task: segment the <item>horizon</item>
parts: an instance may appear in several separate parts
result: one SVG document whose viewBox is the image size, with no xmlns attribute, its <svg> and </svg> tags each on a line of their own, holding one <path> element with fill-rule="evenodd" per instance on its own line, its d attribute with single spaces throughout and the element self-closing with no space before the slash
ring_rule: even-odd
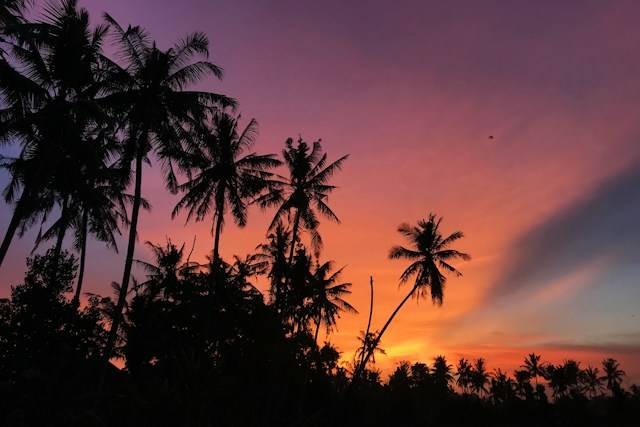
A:
<svg viewBox="0 0 640 427">
<path fill-rule="evenodd" d="M 309 5 L 286 1 L 244 7 L 237 2 L 187 2 L 191 8 L 165 1 L 153 3 L 153 13 L 144 13 L 152 2 L 80 1 L 90 11 L 94 25 L 105 10 L 121 22 L 142 25 L 164 47 L 195 29 L 206 32 L 212 44 L 211 60 L 225 69 L 225 80 L 198 85 L 237 98 L 244 125 L 252 117 L 261 124 L 255 151 L 280 154 L 285 138 L 301 135 L 308 141 L 321 140 L 330 160 L 351 155 L 333 181 L 339 186 L 329 199 L 342 224 L 323 221 L 319 229 L 325 243 L 321 258 L 345 267 L 343 280 L 353 283 L 349 300 L 361 314 L 343 314 L 329 339 L 349 360 L 357 345 L 356 337 L 366 326 L 369 275 L 375 280 L 374 330 L 379 328 L 407 291 L 397 285 L 406 263 L 387 259 L 391 246 L 405 243 L 395 229 L 403 222 L 414 223 L 432 211 L 443 217 L 443 233 L 461 230 L 466 234 L 456 247 L 472 255 L 472 261 L 456 263 L 463 276 L 449 278 L 441 308 L 426 300 L 408 302 L 381 342 L 388 355 L 377 356 L 376 366 L 388 374 L 401 360 L 430 362 L 441 353 L 452 363 L 460 357 L 485 357 L 490 368 L 515 369 L 533 350 L 551 363 L 571 358 L 596 366 L 607 356 L 618 359 L 627 372 L 626 383 L 640 381 L 640 250 L 636 219 L 640 213 L 640 125 L 637 114 L 640 39 L 636 29 L 640 8 L 635 2 L 526 3 L 462 2 L 466 8 L 414 1 L 393 9 L 375 1 L 365 9 L 337 2 Z M 166 192 L 158 167 L 146 167 L 143 193 L 153 208 L 142 213 L 135 258 L 148 260 L 150 254 L 143 242 L 163 243 L 167 237 L 190 248 L 195 235 L 193 258 L 203 262 L 212 249 L 211 221 L 184 224 L 184 214 L 171 221 L 170 213 L 178 198 Z M 126 244 L 124 231 L 117 254 L 95 241 L 89 245 L 85 291 L 111 295 L 110 282 L 120 280 Z M 274 212 L 251 208 L 247 227 L 240 229 L 227 219 L 221 241 L 222 258 L 251 253 L 263 240 Z M 2 272 L 1 298 L 9 295 L 8 284 L 20 284 L 37 230 L 36 226 L 10 247 Z M 0 222 L 5 230 L 12 209 L 4 203 L 0 209 Z"/>
</svg>

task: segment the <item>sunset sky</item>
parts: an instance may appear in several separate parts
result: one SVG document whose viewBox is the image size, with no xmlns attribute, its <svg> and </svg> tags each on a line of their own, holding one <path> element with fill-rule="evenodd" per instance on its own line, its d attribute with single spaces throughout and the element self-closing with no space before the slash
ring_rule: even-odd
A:
<svg viewBox="0 0 640 427">
<path fill-rule="evenodd" d="M 633 381 L 640 381 L 640 31 L 640 3 L 636 1 L 377 1 L 109 0 L 80 0 L 97 23 L 105 10 L 123 24 L 140 24 L 165 48 L 191 31 L 206 31 L 212 44 L 211 60 L 226 69 L 223 82 L 209 81 L 200 87 L 235 97 L 244 119 L 256 118 L 261 126 L 256 151 L 279 154 L 287 137 L 320 138 L 331 159 L 350 153 L 343 171 L 334 178 L 339 188 L 328 201 L 343 222 L 338 225 L 323 221 L 320 230 L 326 245 L 321 257 L 346 266 L 344 279 L 353 283 L 352 301 L 362 314 L 342 316 L 332 340 L 349 360 L 367 320 L 369 275 L 375 278 L 374 326 L 378 329 L 408 290 L 397 285 L 405 263 L 387 259 L 390 246 L 405 243 L 395 229 L 401 222 L 414 222 L 432 211 L 444 217 L 443 232 L 461 230 L 466 234 L 457 247 L 473 255 L 472 261 L 457 264 L 465 276 L 448 281 L 442 308 L 425 301 L 408 303 L 382 340 L 388 356 L 378 358 L 378 367 L 387 372 L 400 360 L 426 360 L 443 353 L 453 364 L 460 357 L 486 357 L 490 368 L 514 369 L 529 351 L 539 352 L 547 362 L 573 358 L 595 365 L 606 356 L 619 359 Z M 143 241 L 190 243 L 197 237 L 193 258 L 203 261 L 212 247 L 211 222 L 184 224 L 184 215 L 172 221 L 169 214 L 177 199 L 166 192 L 157 167 L 145 169 L 143 192 L 153 209 L 142 214 L 136 258 L 149 259 Z M 252 210 L 245 230 L 228 221 L 220 242 L 223 257 L 248 254 L 262 241 L 274 211 Z M 110 283 L 121 279 L 125 244 L 118 255 L 93 241 L 88 254 L 86 291 L 110 294 Z M 22 278 L 35 231 L 13 244 L 1 272 L 0 297 Z M 0 205 L 0 226 L 3 233 L 10 216 L 10 206 Z"/>
</svg>

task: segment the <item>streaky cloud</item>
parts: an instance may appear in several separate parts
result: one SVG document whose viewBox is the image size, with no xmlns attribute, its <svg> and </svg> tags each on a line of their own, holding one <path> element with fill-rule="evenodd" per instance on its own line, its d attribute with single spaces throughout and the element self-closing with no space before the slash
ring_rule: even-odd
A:
<svg viewBox="0 0 640 427">
<path fill-rule="evenodd" d="M 605 259 L 607 270 L 640 258 L 640 228 L 638 224 L 640 217 L 640 161 L 636 161 L 622 172 L 610 178 L 592 190 L 588 195 L 530 229 L 517 239 L 511 249 L 512 255 L 507 258 L 507 267 L 494 283 L 488 295 L 489 298 L 505 297 L 516 292 L 539 288 L 561 279 L 578 270 Z"/>
</svg>

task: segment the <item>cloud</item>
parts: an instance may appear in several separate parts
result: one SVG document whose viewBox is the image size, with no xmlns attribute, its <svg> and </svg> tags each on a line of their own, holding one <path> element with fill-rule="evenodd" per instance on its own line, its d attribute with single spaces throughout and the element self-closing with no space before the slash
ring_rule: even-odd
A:
<svg viewBox="0 0 640 427">
<path fill-rule="evenodd" d="M 639 244 L 640 240 L 640 228 L 638 224 L 640 217 L 640 162 L 634 162 L 633 166 L 611 178 L 593 190 L 585 197 L 535 226 L 520 237 L 511 248 L 511 254 L 506 258 L 507 266 L 504 272 L 498 278 L 488 294 L 489 298 L 503 297 L 525 289 L 536 289 L 571 276 L 578 271 L 604 264 L 603 268 L 609 269 L 640 258 Z"/>
</svg>

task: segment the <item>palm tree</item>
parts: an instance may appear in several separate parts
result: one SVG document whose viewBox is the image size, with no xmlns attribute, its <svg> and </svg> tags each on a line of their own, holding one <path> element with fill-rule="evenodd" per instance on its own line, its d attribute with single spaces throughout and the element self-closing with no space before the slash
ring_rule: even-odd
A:
<svg viewBox="0 0 640 427">
<path fill-rule="evenodd" d="M 543 377 L 545 373 L 544 369 L 544 365 L 540 362 L 541 356 L 534 353 L 530 353 L 525 359 L 524 364 L 520 367 L 528 371 L 531 377 L 534 378 L 536 386 L 538 385 L 538 377 Z"/>
<path fill-rule="evenodd" d="M 606 381 L 606 386 L 611 392 L 614 396 L 620 393 L 622 380 L 625 375 L 625 371 L 621 370 L 619 364 L 614 358 L 609 358 L 602 361 L 602 365 L 604 373 L 604 376 L 600 378 Z"/>
<path fill-rule="evenodd" d="M 381 341 L 375 339 L 378 335 L 378 331 L 366 333 L 362 331 L 357 338 L 360 344 L 355 353 L 355 360 L 364 360 L 364 355 L 371 353 L 371 356 L 365 361 L 374 364 L 376 363 L 375 356 L 376 353 L 383 355 L 386 355 L 386 351 L 381 346 Z M 365 362 L 361 362 L 355 366 L 354 375 L 359 369 L 362 371 L 367 367 L 360 365 Z"/>
<path fill-rule="evenodd" d="M 490 376 L 486 369 L 485 360 L 482 358 L 477 358 L 475 362 L 472 370 L 471 377 L 471 387 L 474 392 L 479 396 L 488 392 L 486 387 L 490 380 Z"/>
<path fill-rule="evenodd" d="M 268 264 L 267 275 L 270 281 L 269 296 L 270 294 L 270 303 L 273 304 L 278 312 L 282 312 L 286 289 L 285 288 L 286 284 L 285 280 L 288 274 L 289 265 L 287 258 L 288 250 L 290 243 L 290 232 L 279 222 L 275 228 L 271 231 L 267 237 L 267 242 L 257 246 L 257 251 L 256 255 L 257 259 Z"/>
<path fill-rule="evenodd" d="M 105 19 L 114 30 L 124 65 L 110 63 L 108 95 L 102 99 L 103 104 L 122 120 L 124 127 L 123 164 L 129 165 L 134 162 L 134 191 L 126 257 L 115 317 L 112 323 L 104 356 L 107 360 L 111 357 L 120 323 L 128 289 L 135 248 L 139 212 L 141 204 L 142 164 L 153 150 L 161 161 L 169 189 L 176 190 L 177 185 L 173 162 L 184 154 L 185 146 L 194 147 L 189 130 L 198 129 L 207 113 L 218 106 L 235 105 L 235 101 L 224 96 L 207 92 L 184 90 L 189 85 L 198 82 L 210 75 L 222 78 L 222 69 L 207 60 L 192 60 L 195 55 L 208 56 L 208 40 L 203 33 L 191 34 L 168 50 L 161 50 L 140 27 L 123 28 L 109 15 L 105 13 Z"/>
<path fill-rule="evenodd" d="M 459 276 L 463 275 L 450 262 L 457 259 L 470 260 L 470 255 L 450 248 L 451 244 L 464 236 L 459 230 L 444 238 L 441 234 L 439 229 L 442 219 L 431 212 L 425 220 L 420 220 L 416 227 L 405 223 L 399 226 L 398 231 L 408 239 L 413 247 L 409 249 L 399 245 L 392 248 L 389 255 L 391 259 L 405 258 L 413 262 L 405 270 L 400 277 L 400 283 L 404 284 L 415 276 L 414 284 L 409 292 L 392 313 L 381 330 L 377 338 L 380 339 L 404 304 L 412 297 L 425 298 L 429 293 L 434 304 L 442 305 L 443 299 L 443 294 L 446 277 L 441 271 L 441 269 Z"/>
<path fill-rule="evenodd" d="M 437 388 L 440 392 L 444 392 L 449 391 L 451 381 L 453 381 L 452 366 L 448 364 L 444 356 L 440 355 L 435 357 L 434 362 L 431 373 L 431 375 Z"/>
<path fill-rule="evenodd" d="M 145 269 L 147 276 L 147 280 L 139 284 L 139 287 L 144 290 L 147 298 L 154 299 L 159 296 L 166 300 L 170 298 L 175 298 L 180 290 L 180 281 L 185 277 L 194 273 L 200 264 L 188 261 L 184 261 L 184 243 L 179 248 L 168 239 L 164 246 L 154 244 L 148 241 L 145 244 L 151 249 L 154 260 L 154 263 L 137 260 L 135 261 Z"/>
<path fill-rule="evenodd" d="M 603 378 L 599 374 L 599 369 L 589 366 L 581 372 L 580 378 L 582 385 L 583 391 L 589 395 L 592 398 L 601 393 L 603 389 L 603 383 L 602 385 Z"/>
<path fill-rule="evenodd" d="M 300 137 L 294 146 L 293 139 L 289 138 L 285 143 L 283 157 L 289 173 L 288 177 L 280 176 L 278 180 L 274 180 L 274 187 L 268 192 L 255 200 L 262 207 L 278 206 L 276 213 L 269 229 L 273 230 L 286 217 L 293 218 L 291 231 L 292 239 L 288 260 L 290 266 L 293 261 L 296 244 L 299 238 L 300 228 L 307 230 L 311 235 L 313 248 L 318 252 L 322 244 L 321 238 L 317 230 L 319 223 L 317 212 L 329 219 L 339 223 L 339 219 L 327 204 L 328 196 L 336 187 L 328 184 L 329 179 L 340 169 L 348 156 L 346 155 L 331 163 L 327 164 L 327 154 L 322 152 L 322 147 L 320 141 L 315 141 L 311 147 Z"/>
<path fill-rule="evenodd" d="M 457 386 L 466 394 L 471 383 L 472 375 L 472 367 L 468 360 L 464 358 L 460 358 L 457 365 L 456 370 L 457 379 L 456 382 Z"/>
<path fill-rule="evenodd" d="M 310 280 L 310 286 L 311 300 L 309 308 L 309 314 L 316 324 L 316 328 L 314 336 L 314 340 L 316 345 L 321 323 L 325 323 L 327 335 L 335 325 L 341 311 L 357 314 L 357 310 L 343 298 L 351 293 L 350 288 L 352 283 L 338 283 L 343 267 L 332 274 L 333 262 L 328 261 L 320 265 L 317 265 L 315 270 L 312 274 Z"/>
<path fill-rule="evenodd" d="M 104 121 L 105 117 L 95 101 L 101 85 L 102 43 L 107 27 L 99 26 L 91 31 L 87 10 L 77 8 L 77 0 L 64 0 L 57 3 L 52 3 L 46 8 L 43 19 L 34 23 L 23 22 L 11 28 L 16 42 L 10 44 L 12 60 L 0 59 L 0 87 L 5 108 L 2 112 L 2 125 L 0 129 L 0 142 L 18 141 L 21 146 L 20 155 L 10 167 L 15 174 L 5 194 L 6 202 L 15 203 L 14 212 L 0 249 L 0 264 L 2 263 L 12 240 L 19 227 L 23 230 L 32 224 L 37 216 L 45 216 L 56 201 L 66 216 L 71 190 L 79 182 L 74 172 L 83 159 L 81 153 L 87 134 Z M 60 254 L 65 228 L 60 227 L 55 252 Z M 17 169 L 28 163 L 28 168 Z"/>
<path fill-rule="evenodd" d="M 253 118 L 240 133 L 238 129 L 238 119 L 224 113 L 214 115 L 212 133 L 204 138 L 203 143 L 187 156 L 189 167 L 195 170 L 195 175 L 178 188 L 185 193 L 173 210 L 171 217 L 175 217 L 184 207 L 188 209 L 187 221 L 194 217 L 196 221 L 201 221 L 213 210 L 214 229 L 213 262 L 219 261 L 219 241 L 226 211 L 230 210 L 233 218 L 238 226 L 245 227 L 247 220 L 247 204 L 270 185 L 272 175 L 268 170 L 282 164 L 273 154 L 259 155 L 253 152 L 246 153 L 254 144 L 257 133 L 257 123 Z"/>
</svg>

